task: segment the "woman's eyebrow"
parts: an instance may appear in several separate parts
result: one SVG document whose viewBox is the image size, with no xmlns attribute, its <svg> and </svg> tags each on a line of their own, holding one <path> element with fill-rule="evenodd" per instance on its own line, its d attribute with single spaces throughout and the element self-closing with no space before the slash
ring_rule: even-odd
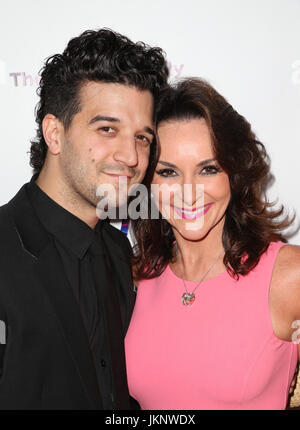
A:
<svg viewBox="0 0 300 430">
<path fill-rule="evenodd" d="M 200 167 L 210 163 L 216 161 L 216 158 L 210 158 L 212 159 L 207 159 L 202 161 L 197 164 L 197 167 Z"/>
<path fill-rule="evenodd" d="M 161 164 L 165 166 L 173 168 L 177 168 L 177 166 L 171 163 L 162 161 L 158 161 L 158 164 Z"/>
<path fill-rule="evenodd" d="M 200 167 L 205 165 L 211 162 L 216 161 L 216 158 L 210 158 L 212 159 L 207 159 L 202 161 L 197 164 L 197 167 Z M 158 160 L 158 164 L 161 164 L 165 166 L 173 168 L 177 168 L 177 166 L 171 163 L 163 161 L 160 160 L 159 162 Z"/>
</svg>

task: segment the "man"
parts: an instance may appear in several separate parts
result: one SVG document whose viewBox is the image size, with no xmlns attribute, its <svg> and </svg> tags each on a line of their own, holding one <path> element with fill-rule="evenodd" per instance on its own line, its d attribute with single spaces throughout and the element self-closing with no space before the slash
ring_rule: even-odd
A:
<svg viewBox="0 0 300 430">
<path fill-rule="evenodd" d="M 131 248 L 125 235 L 104 221 L 99 221 L 96 211 L 98 201 L 97 190 L 101 184 L 111 184 L 119 195 L 119 205 L 127 199 L 124 188 L 118 188 L 120 175 L 129 187 L 142 181 L 147 167 L 153 135 L 153 109 L 161 87 L 166 84 L 169 75 L 161 49 L 131 42 L 128 38 L 107 29 L 88 31 L 70 41 L 62 55 L 54 55 L 47 60 L 42 71 L 39 92 L 40 100 L 35 114 L 38 126 L 37 137 L 31 147 L 31 165 L 34 170 L 34 176 L 7 205 L 0 208 L 0 319 L 6 326 L 6 342 L 0 353 L 0 409 L 130 409 L 130 399 L 127 386 L 123 342 L 134 304 L 134 293 L 129 260 Z"/>
</svg>

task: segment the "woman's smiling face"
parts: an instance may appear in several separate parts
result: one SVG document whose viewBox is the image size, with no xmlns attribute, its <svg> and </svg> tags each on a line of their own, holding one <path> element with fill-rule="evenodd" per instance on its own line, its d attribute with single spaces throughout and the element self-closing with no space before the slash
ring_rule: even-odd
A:
<svg viewBox="0 0 300 430">
<path fill-rule="evenodd" d="M 152 192 L 159 210 L 172 226 L 180 235 L 189 240 L 201 240 L 216 226 L 223 228 L 224 220 L 224 215 L 230 200 L 230 185 L 228 176 L 220 167 L 215 157 L 211 135 L 205 120 L 201 119 L 164 121 L 158 127 L 158 136 L 161 148 L 160 155 L 152 183 Z M 164 193 L 157 190 L 164 188 Z"/>
</svg>

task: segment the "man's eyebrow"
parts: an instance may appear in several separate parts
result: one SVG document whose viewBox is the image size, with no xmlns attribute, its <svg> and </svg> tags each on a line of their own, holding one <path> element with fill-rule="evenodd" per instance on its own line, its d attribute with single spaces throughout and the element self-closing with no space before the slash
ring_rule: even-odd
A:
<svg viewBox="0 0 300 430">
<path fill-rule="evenodd" d="M 216 161 L 216 158 L 211 158 L 213 159 L 207 159 L 202 161 L 197 164 L 197 167 L 200 167 L 209 164 L 211 162 Z M 165 166 L 173 168 L 177 168 L 177 166 L 171 163 L 163 161 L 158 161 L 158 164 L 161 164 Z"/>
<path fill-rule="evenodd" d="M 96 115 L 96 116 L 92 118 L 89 122 L 89 125 L 91 125 L 95 123 L 100 121 L 115 122 L 121 122 L 120 119 L 113 117 L 108 116 Z"/>
<path fill-rule="evenodd" d="M 144 131 L 152 135 L 152 136 L 156 136 L 155 135 L 154 131 L 151 127 L 147 126 L 145 128 L 144 126 Z"/>
<path fill-rule="evenodd" d="M 89 122 L 89 125 L 91 125 L 97 122 L 104 121 L 109 122 L 120 123 L 121 121 L 119 118 L 107 116 L 99 115 L 94 116 Z M 144 131 L 152 135 L 153 136 L 155 136 L 154 130 L 150 127 L 149 126 L 145 126 L 143 130 Z"/>
</svg>

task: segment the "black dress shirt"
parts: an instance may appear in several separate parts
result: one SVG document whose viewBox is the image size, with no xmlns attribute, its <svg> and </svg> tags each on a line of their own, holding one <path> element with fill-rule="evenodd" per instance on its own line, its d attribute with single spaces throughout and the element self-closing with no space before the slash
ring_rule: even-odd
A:
<svg viewBox="0 0 300 430">
<path fill-rule="evenodd" d="M 29 197 L 39 219 L 46 230 L 53 237 L 65 271 L 66 276 L 78 303 L 79 309 L 88 338 L 93 358 L 104 409 L 115 409 L 114 401 L 111 363 L 109 355 L 108 334 L 105 328 L 96 288 L 97 276 L 101 274 L 95 270 L 91 260 L 95 257 L 92 248 L 98 248 L 98 253 L 107 253 L 101 238 L 101 226 L 103 221 L 99 221 L 93 230 L 85 223 L 59 205 L 40 189 L 33 179 L 28 187 Z M 106 271 L 110 270 L 109 265 L 105 265 Z M 108 263 L 110 258 L 105 258 Z"/>
</svg>

